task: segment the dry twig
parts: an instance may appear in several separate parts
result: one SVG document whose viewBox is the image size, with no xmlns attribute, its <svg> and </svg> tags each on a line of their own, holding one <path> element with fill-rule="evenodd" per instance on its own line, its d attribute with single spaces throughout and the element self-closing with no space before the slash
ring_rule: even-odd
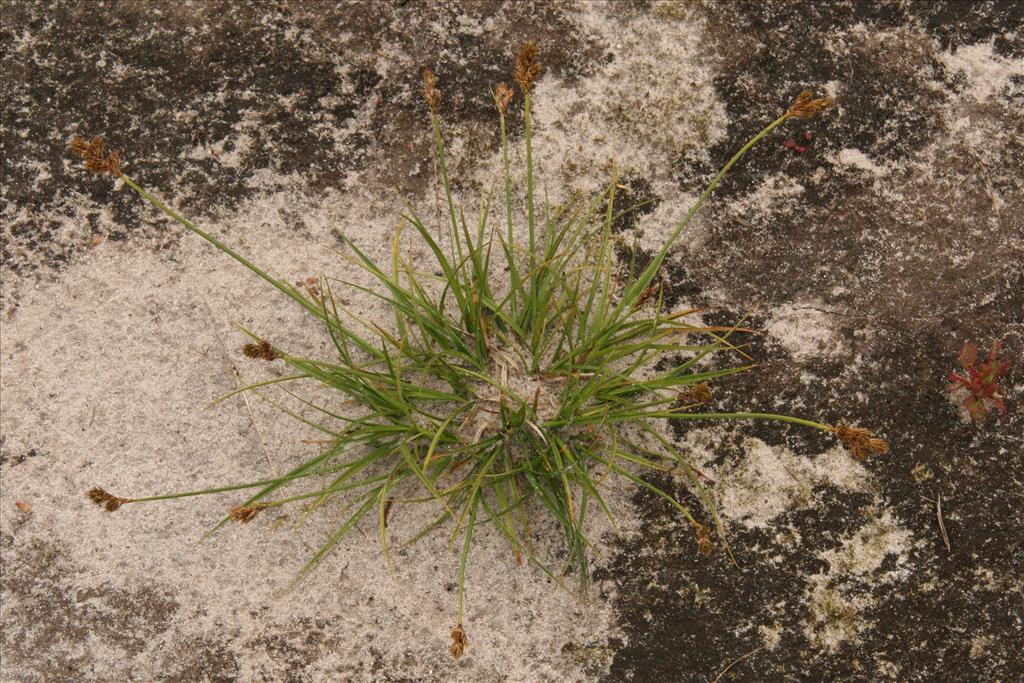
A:
<svg viewBox="0 0 1024 683">
<path fill-rule="evenodd" d="M 951 546 L 944 522 L 942 510 L 942 500 L 941 493 L 938 493 L 936 500 L 936 515 L 942 538 L 948 553 L 951 553 Z"/>
<path fill-rule="evenodd" d="M 710 683 L 718 683 L 732 667 L 755 654 L 764 648 L 764 646 L 759 646 L 759 647 L 745 654 L 729 663 Z"/>
</svg>

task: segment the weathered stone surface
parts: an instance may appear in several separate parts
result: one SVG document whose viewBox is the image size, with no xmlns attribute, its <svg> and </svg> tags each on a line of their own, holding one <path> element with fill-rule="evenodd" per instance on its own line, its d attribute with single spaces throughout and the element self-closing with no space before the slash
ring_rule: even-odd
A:
<svg viewBox="0 0 1024 683">
<path fill-rule="evenodd" d="M 1024 11 L 1018 2 L 338 2 L 6 2 L 0 27 L 3 307 L 0 529 L 3 681 L 501 680 L 710 681 L 733 663 L 721 681 L 1012 681 L 1024 678 L 1024 515 L 1024 425 L 1019 402 L 1024 382 Z M 235 528 L 202 545 L 192 543 L 235 500 L 192 499 L 101 513 L 82 494 L 96 483 L 124 493 L 173 491 L 268 475 L 312 451 L 311 434 L 257 401 L 202 406 L 264 370 L 244 361 L 233 320 L 315 353 L 330 343 L 282 299 L 255 289 L 252 277 L 160 217 L 124 189 L 82 173 L 65 150 L 72 135 L 100 135 L 123 154 L 127 172 L 272 270 L 298 281 L 320 272 L 354 277 L 334 253 L 338 230 L 378 252 L 393 234 L 402 197 L 430 212 L 437 196 L 419 73 L 427 65 L 439 74 L 454 169 L 467 206 L 492 182 L 497 148 L 489 88 L 510 77 L 513 51 L 527 37 L 539 41 L 546 70 L 537 87 L 538 152 L 552 196 L 599 188 L 615 156 L 622 174 L 620 198 L 645 207 L 615 223 L 622 260 L 642 263 L 729 155 L 806 87 L 838 99 L 834 112 L 787 125 L 737 165 L 665 265 L 666 306 L 707 305 L 704 321 L 727 325 L 749 314 L 746 351 L 759 365 L 722 385 L 715 408 L 771 410 L 869 426 L 890 440 L 890 454 L 859 463 L 818 433 L 766 424 L 673 425 L 677 444 L 709 477 L 737 564 L 719 546 L 711 559 L 698 554 L 691 529 L 657 498 L 625 485 L 611 495 L 624 529 L 594 552 L 594 588 L 583 603 L 533 569 L 516 567 L 497 533 L 481 532 L 468 579 L 468 654 L 456 663 L 447 656 L 458 557 L 441 534 L 397 554 L 395 578 L 387 575 L 373 527 L 357 532 L 294 592 L 280 592 L 319 544 L 331 520 L 317 517 L 293 531 L 298 512 Z M 965 418 L 945 388 L 962 343 L 1005 344 L 1007 412 L 976 425 Z M 430 517 L 395 508 L 396 534 Z M 655 480 L 700 508 L 683 479 Z M 939 495 L 951 549 L 944 545 L 935 512 Z M 371 310 L 372 300 L 353 294 L 351 306 Z"/>
</svg>

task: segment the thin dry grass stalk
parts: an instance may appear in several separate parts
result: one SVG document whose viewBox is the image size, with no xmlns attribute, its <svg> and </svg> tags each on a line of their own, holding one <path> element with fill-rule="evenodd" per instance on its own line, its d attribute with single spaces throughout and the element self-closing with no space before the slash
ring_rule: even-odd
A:
<svg viewBox="0 0 1024 683">
<path fill-rule="evenodd" d="M 870 454 L 884 454 L 888 452 L 889 446 L 883 438 L 873 437 L 869 429 L 852 427 L 842 423 L 832 429 L 836 436 L 851 452 L 858 460 L 865 460 Z"/>
<path fill-rule="evenodd" d="M 102 140 L 98 136 L 89 141 L 79 137 L 73 138 L 70 144 L 70 151 L 84 160 L 86 169 L 98 174 L 109 174 L 119 178 L 122 174 L 120 168 L 120 157 L 118 152 L 112 150 L 106 154 Z"/>
<path fill-rule="evenodd" d="M 936 515 L 942 539 L 947 550 L 947 554 L 951 554 L 951 546 L 948 534 L 944 522 L 942 506 L 942 497 L 940 492 L 936 499 Z"/>
</svg>

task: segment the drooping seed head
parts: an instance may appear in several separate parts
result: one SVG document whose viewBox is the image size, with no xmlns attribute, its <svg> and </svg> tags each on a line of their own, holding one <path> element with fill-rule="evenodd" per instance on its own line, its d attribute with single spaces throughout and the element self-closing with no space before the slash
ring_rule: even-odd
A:
<svg viewBox="0 0 1024 683">
<path fill-rule="evenodd" d="M 450 648 L 450 653 L 454 659 L 459 659 L 468 645 L 468 639 L 461 623 L 452 630 L 451 635 L 452 642 Z"/>
<path fill-rule="evenodd" d="M 261 511 L 269 506 L 267 503 L 256 503 L 251 505 L 234 507 L 230 509 L 229 514 L 230 519 L 239 523 L 246 524 L 253 520 Z"/>
<path fill-rule="evenodd" d="M 786 113 L 787 118 L 811 118 L 827 109 L 834 103 L 834 99 L 826 97 L 814 99 L 811 91 L 803 91 L 789 108 Z"/>
<path fill-rule="evenodd" d="M 705 556 L 710 556 L 713 550 L 713 546 L 710 529 L 704 525 L 698 525 L 696 528 L 696 532 L 699 552 Z"/>
<path fill-rule="evenodd" d="M 701 382 L 687 389 L 681 391 L 677 394 L 677 398 L 681 403 L 688 404 L 697 404 L 709 402 L 713 397 L 713 393 L 709 385 L 705 382 Z"/>
<path fill-rule="evenodd" d="M 836 436 L 858 460 L 865 460 L 870 454 L 886 454 L 890 447 L 884 439 L 873 436 L 869 429 L 854 427 L 841 423 L 832 429 Z"/>
<path fill-rule="evenodd" d="M 83 159 L 86 169 L 97 174 L 110 174 L 119 178 L 122 174 L 120 168 L 120 155 L 115 151 L 111 151 L 105 155 L 104 145 L 100 137 L 94 137 L 90 142 L 80 137 L 74 137 L 70 144 L 71 152 Z"/>
<path fill-rule="evenodd" d="M 96 504 L 105 508 L 107 512 L 113 512 L 117 510 L 125 503 L 131 502 L 131 499 L 119 497 L 113 495 L 101 488 L 97 487 L 87 491 L 87 497 Z"/>
<path fill-rule="evenodd" d="M 246 344 L 243 348 L 243 352 L 247 357 L 255 359 L 261 359 L 269 362 L 280 358 L 281 354 L 276 351 L 266 340 L 259 340 L 259 342 Z"/>
</svg>

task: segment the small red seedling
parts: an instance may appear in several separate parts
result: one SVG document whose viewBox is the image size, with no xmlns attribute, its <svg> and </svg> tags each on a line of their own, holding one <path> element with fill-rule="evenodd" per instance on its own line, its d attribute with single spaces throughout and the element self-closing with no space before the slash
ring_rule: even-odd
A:
<svg viewBox="0 0 1024 683">
<path fill-rule="evenodd" d="M 807 151 L 807 147 L 800 145 L 796 143 L 795 139 L 789 138 L 782 143 L 784 147 L 792 150 L 798 154 L 802 154 Z"/>
<path fill-rule="evenodd" d="M 995 408 L 1001 413 L 1005 413 L 1004 397 L 997 381 L 1003 376 L 1011 365 L 1010 361 L 1001 361 L 998 357 L 1003 345 L 998 341 L 994 342 L 988 358 L 979 367 L 977 345 L 970 341 L 965 343 L 960 352 L 959 361 L 966 374 L 950 373 L 951 383 L 947 389 L 954 394 L 964 394 L 961 404 L 975 421 L 985 420 L 990 409 Z"/>
<path fill-rule="evenodd" d="M 782 145 L 797 154 L 802 154 L 808 151 L 808 147 L 797 143 L 796 138 L 789 138 L 782 143 Z M 809 143 L 813 138 L 812 132 L 806 131 L 803 137 L 804 141 Z"/>
</svg>

